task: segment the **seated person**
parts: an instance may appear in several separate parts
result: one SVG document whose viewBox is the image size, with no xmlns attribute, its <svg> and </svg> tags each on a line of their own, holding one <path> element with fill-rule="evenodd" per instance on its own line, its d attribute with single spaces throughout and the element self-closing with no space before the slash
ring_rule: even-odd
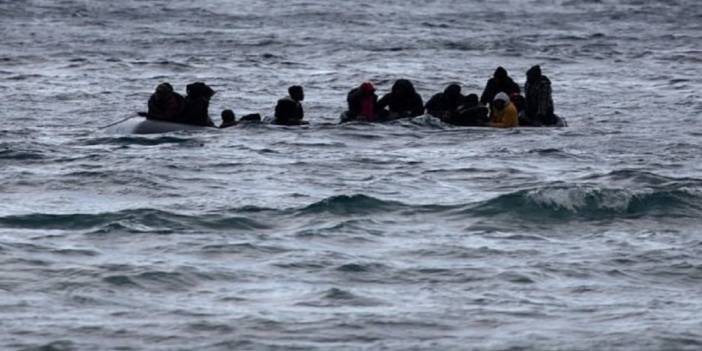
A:
<svg viewBox="0 0 702 351">
<path fill-rule="evenodd" d="M 279 100 L 275 108 L 275 117 L 272 123 L 280 125 L 296 125 L 307 124 L 303 121 L 304 113 L 301 103 L 304 99 L 304 92 L 302 86 L 292 86 L 288 88 L 289 95 Z"/>
<path fill-rule="evenodd" d="M 519 126 L 539 126 L 540 124 L 539 122 L 533 121 L 527 116 L 526 111 L 526 101 L 524 97 L 520 94 L 513 94 L 509 97 L 513 105 L 514 105 L 518 112 Z"/>
<path fill-rule="evenodd" d="M 461 93 L 461 87 L 456 84 L 450 84 L 443 92 L 435 94 L 425 105 L 427 113 L 437 118 L 444 119 L 450 114 L 456 111 L 459 106 L 464 102 L 464 97 Z"/>
<path fill-rule="evenodd" d="M 479 103 L 478 95 L 474 94 L 470 94 L 465 97 L 463 104 L 459 106 L 455 112 L 449 114 L 449 118 L 443 120 L 448 123 L 460 126 L 486 126 L 489 122 L 488 115 L 489 111 L 488 108 Z"/>
<path fill-rule="evenodd" d="M 219 128 L 225 128 L 233 126 L 235 126 L 237 123 L 235 119 L 235 115 L 233 111 L 228 109 L 227 110 L 223 110 L 221 114 L 222 122 Z"/>
<path fill-rule="evenodd" d="M 393 85 L 390 93 L 383 96 L 378 102 L 378 108 L 383 109 L 387 107 L 388 109 L 387 113 L 390 119 L 421 116 L 424 112 L 424 107 L 422 98 L 416 91 L 413 85 L 409 80 L 403 79 L 398 79 Z"/>
<path fill-rule="evenodd" d="M 182 113 L 178 119 L 180 123 L 202 126 L 215 127 L 215 126 L 208 113 L 209 103 L 211 98 L 216 92 L 204 83 L 200 82 L 196 82 L 186 86 L 187 95 L 185 99 L 185 107 Z"/>
<path fill-rule="evenodd" d="M 375 92 L 375 88 L 371 81 L 365 81 L 360 86 L 353 89 L 347 94 L 348 111 L 342 115 L 342 122 L 352 121 L 353 120 L 369 122 L 373 122 L 379 120 L 381 116 L 380 110 L 378 106 L 378 98 Z"/>
<path fill-rule="evenodd" d="M 174 92 L 173 88 L 169 83 L 165 82 L 158 85 L 155 92 L 151 96 L 148 102 L 148 111 L 145 116 L 149 119 L 168 121 L 175 121 L 182 112 L 185 105 L 185 99 L 179 94 Z"/>
<path fill-rule="evenodd" d="M 520 93 L 520 89 L 519 87 L 508 74 L 506 70 L 502 67 L 498 67 L 493 74 L 493 78 L 489 79 L 479 101 L 484 105 L 486 105 L 493 101 L 494 97 L 500 92 L 505 92 L 509 96 L 515 93 Z"/>
<path fill-rule="evenodd" d="M 554 106 L 552 98 L 551 83 L 547 76 L 542 75 L 540 66 L 537 65 L 530 68 L 527 72 L 527 80 L 525 84 L 526 104 L 526 114 L 530 120 L 542 125 L 554 125 L 558 123 L 558 118 L 554 113 Z"/>
<path fill-rule="evenodd" d="M 497 128 L 511 128 L 519 126 L 518 119 L 518 113 L 516 107 L 511 103 L 508 95 L 500 91 L 494 99 L 491 105 L 491 113 L 489 126 Z"/>
</svg>

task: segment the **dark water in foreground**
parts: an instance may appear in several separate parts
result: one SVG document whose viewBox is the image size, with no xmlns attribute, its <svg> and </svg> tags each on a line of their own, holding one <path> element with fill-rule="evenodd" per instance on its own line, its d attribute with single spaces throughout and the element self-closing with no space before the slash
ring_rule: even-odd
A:
<svg viewBox="0 0 702 351">
<path fill-rule="evenodd" d="M 326 1 L 63 1 L 0 1 L 0 92 L 5 98 L 0 106 L 0 311 L 0 350 L 702 350 L 702 235 L 701 76 L 702 7 L 696 0 L 664 1 L 390 1 L 382 3 Z M 570 128 L 499 130 L 454 128 L 427 117 L 385 125 L 335 125 L 347 91 L 363 79 L 373 78 L 384 92 L 397 77 L 411 77 L 425 99 L 451 81 L 461 81 L 467 92 L 478 92 L 496 65 L 504 65 L 520 83 L 528 66 L 540 63 L 553 82 L 558 113 L 568 118 Z M 308 128 L 253 126 L 229 130 L 149 136 L 108 135 L 96 128 L 143 109 L 150 90 L 163 79 L 173 82 L 179 91 L 192 80 L 206 80 L 218 90 L 212 108 L 270 114 L 275 100 L 294 82 L 306 86 Z"/>
</svg>

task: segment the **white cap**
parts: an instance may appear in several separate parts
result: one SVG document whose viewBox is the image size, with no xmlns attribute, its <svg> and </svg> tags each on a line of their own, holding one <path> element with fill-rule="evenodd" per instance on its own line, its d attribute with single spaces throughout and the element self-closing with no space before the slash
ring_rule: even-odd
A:
<svg viewBox="0 0 702 351">
<path fill-rule="evenodd" d="M 509 102 L 510 101 L 509 97 L 506 93 L 502 92 L 501 92 L 497 94 L 493 100 L 494 101 L 501 100 L 505 102 Z"/>
</svg>

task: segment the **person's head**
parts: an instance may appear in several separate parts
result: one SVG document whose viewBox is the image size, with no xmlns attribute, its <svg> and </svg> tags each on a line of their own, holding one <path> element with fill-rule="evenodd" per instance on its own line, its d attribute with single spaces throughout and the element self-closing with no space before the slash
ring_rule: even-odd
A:
<svg viewBox="0 0 702 351">
<path fill-rule="evenodd" d="M 228 109 L 224 110 L 221 113 L 222 122 L 227 123 L 231 123 L 235 122 L 235 115 L 233 111 Z"/>
<path fill-rule="evenodd" d="M 156 87 L 155 94 L 161 97 L 166 97 L 170 95 L 174 92 L 173 87 L 167 82 L 165 82 L 160 84 Z"/>
<path fill-rule="evenodd" d="M 527 82 L 534 82 L 541 78 L 542 74 L 541 69 L 539 65 L 535 65 L 528 70 L 526 74 L 527 78 Z"/>
<path fill-rule="evenodd" d="M 361 93 L 365 95 L 369 95 L 374 93 L 376 89 L 371 81 L 366 81 L 361 84 L 359 90 L 360 88 Z"/>
<path fill-rule="evenodd" d="M 451 84 L 445 88 L 444 93 L 446 96 L 452 99 L 455 99 L 461 96 L 461 89 L 460 85 L 456 84 Z"/>
<path fill-rule="evenodd" d="M 404 79 L 398 79 L 393 85 L 391 90 L 393 95 L 408 96 L 415 93 L 415 89 L 413 85 L 410 80 Z"/>
<path fill-rule="evenodd" d="M 468 107 L 473 107 L 478 106 L 479 102 L 479 100 L 478 95 L 474 94 L 470 94 L 465 97 L 464 104 Z"/>
<path fill-rule="evenodd" d="M 499 83 L 506 81 L 508 77 L 508 75 L 507 71 L 503 67 L 499 66 L 495 71 L 493 75 L 494 80 Z"/>
<path fill-rule="evenodd" d="M 509 97 L 505 92 L 501 92 L 497 94 L 493 100 L 492 105 L 493 106 L 498 110 L 502 110 L 509 102 Z"/>
<path fill-rule="evenodd" d="M 293 100 L 298 101 L 303 101 L 304 99 L 304 92 L 302 87 L 298 85 L 294 85 L 294 86 L 289 87 L 288 91 L 289 95 Z"/>
<path fill-rule="evenodd" d="M 196 82 L 191 84 L 187 85 L 186 90 L 187 95 L 192 98 L 204 98 L 209 101 L 215 93 L 213 89 L 202 82 Z"/>
</svg>

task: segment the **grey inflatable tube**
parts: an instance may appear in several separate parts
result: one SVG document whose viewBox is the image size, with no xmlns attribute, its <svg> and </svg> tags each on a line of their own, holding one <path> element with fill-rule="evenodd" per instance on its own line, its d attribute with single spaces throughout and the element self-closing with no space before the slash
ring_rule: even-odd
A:
<svg viewBox="0 0 702 351">
<path fill-rule="evenodd" d="M 216 128 L 191 125 L 146 119 L 138 117 L 135 117 L 105 128 L 105 132 L 113 134 L 152 134 L 173 132 L 182 131 L 207 130 L 216 129 Z"/>
</svg>

